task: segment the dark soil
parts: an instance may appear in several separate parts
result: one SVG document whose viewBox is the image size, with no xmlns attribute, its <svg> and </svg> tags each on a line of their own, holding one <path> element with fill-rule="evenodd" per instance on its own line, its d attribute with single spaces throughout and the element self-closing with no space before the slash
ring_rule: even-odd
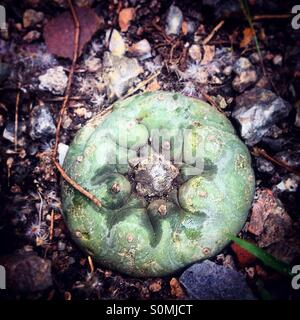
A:
<svg viewBox="0 0 300 320">
<path fill-rule="evenodd" d="M 32 8 L 34 1 L 2 1 L 7 11 L 8 32 L 3 32 L 0 39 L 0 62 L 9 64 L 9 73 L 1 83 L 0 94 L 0 158 L 1 164 L 0 179 L 0 256 L 12 255 L 17 251 L 33 253 L 52 262 L 52 286 L 44 290 L 23 293 L 0 290 L 0 298 L 7 299 L 180 299 L 188 295 L 176 287 L 172 278 L 178 279 L 182 271 L 169 277 L 140 279 L 130 277 L 96 266 L 93 273 L 87 258 L 72 240 L 62 218 L 60 192 L 60 178 L 51 159 L 51 149 L 56 138 L 51 134 L 38 139 L 31 139 L 30 128 L 33 107 L 42 102 L 49 107 L 53 119 L 57 120 L 62 101 L 55 95 L 38 89 L 38 76 L 55 65 L 62 65 L 67 71 L 70 67 L 70 60 L 48 55 L 42 34 L 44 23 L 68 9 L 57 5 L 55 1 L 37 1 L 38 5 L 34 9 L 44 13 L 43 21 L 29 28 L 22 27 L 23 12 L 27 9 Z M 196 22 L 196 30 L 190 34 L 171 37 L 171 44 L 166 41 L 164 30 L 166 13 L 173 1 L 144 0 L 119 1 L 122 7 L 136 7 L 136 16 L 129 28 L 122 36 L 129 45 L 146 38 L 152 47 L 152 57 L 139 61 L 145 72 L 139 75 L 140 82 L 148 78 L 151 73 L 146 64 L 150 63 L 161 68 L 157 79 L 160 90 L 172 90 L 214 102 L 219 94 L 229 103 L 223 111 L 240 132 L 237 124 L 231 116 L 236 97 L 240 94 L 231 87 L 233 76 L 219 84 L 211 83 L 196 83 L 181 76 L 195 63 L 189 56 L 186 48 L 194 43 L 200 43 L 222 19 L 226 23 L 208 43 L 217 50 L 232 49 L 235 57 L 252 57 L 259 54 L 253 40 L 244 48 L 240 47 L 244 30 L 250 26 L 238 5 L 213 5 L 214 1 L 177 1 L 184 17 Z M 277 19 L 273 18 L 253 21 L 263 59 L 253 63 L 259 79 L 253 86 L 268 88 L 291 104 L 293 108 L 289 115 L 278 122 L 274 130 L 266 135 L 256 146 L 265 149 L 270 156 L 284 159 L 296 170 L 300 171 L 300 127 L 295 125 L 296 114 L 300 109 L 300 31 L 292 28 L 290 18 Z M 113 26 L 119 30 L 117 8 L 113 1 L 92 1 L 92 9 L 105 20 L 104 27 L 97 32 L 86 46 L 83 54 L 78 60 L 71 96 L 80 98 L 70 102 L 61 133 L 60 142 L 69 145 L 77 131 L 93 116 L 110 105 L 116 98 L 110 98 L 104 88 L 102 104 L 90 104 L 94 92 L 82 92 L 82 78 L 91 77 L 84 62 L 97 43 L 99 47 L 94 55 L 102 61 L 105 45 L 105 32 Z M 299 293 L 291 288 L 290 281 L 256 260 L 241 266 L 238 259 L 238 253 L 229 246 L 213 260 L 220 264 L 229 263 L 247 276 L 247 281 L 259 299 L 263 297 L 266 290 L 275 299 L 299 299 Z M 263 169 L 260 160 L 253 156 L 253 162 L 258 190 L 269 189 L 277 199 L 282 201 L 282 206 L 292 220 L 294 236 L 288 240 L 284 238 L 277 241 L 289 248 L 290 243 L 299 241 L 300 197 L 300 188 L 279 190 L 276 186 L 291 173 L 283 166 L 275 165 L 271 173 Z M 250 0 L 249 5 L 252 16 L 290 14 L 294 1 L 270 1 Z M 274 255 L 280 251 L 280 258 L 294 265 L 300 262 L 299 251 L 286 257 L 283 249 L 274 243 L 271 250 Z M 31 29 L 41 32 L 41 38 L 28 43 L 23 38 Z M 258 244 L 260 238 L 249 232 L 246 225 L 240 236 Z M 18 116 L 18 142 L 17 147 L 13 139 L 16 115 Z M 20 94 L 19 109 L 16 113 L 16 98 Z M 53 236 L 50 237 L 51 221 L 54 222 Z M 5 129 L 12 135 L 11 139 L 5 138 Z M 78 108 L 82 108 L 86 116 L 79 115 Z M 292 174 L 292 179 L 299 182 L 297 175 Z M 275 63 L 278 56 L 282 59 L 282 63 Z"/>
</svg>

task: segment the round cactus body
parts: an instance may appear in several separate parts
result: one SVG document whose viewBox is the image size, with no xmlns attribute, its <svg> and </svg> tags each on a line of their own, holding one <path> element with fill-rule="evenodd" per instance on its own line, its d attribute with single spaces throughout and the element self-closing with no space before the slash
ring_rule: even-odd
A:
<svg viewBox="0 0 300 320">
<path fill-rule="evenodd" d="M 233 127 L 227 118 L 203 101 L 168 92 L 156 92 L 137 95 L 115 103 L 111 111 L 97 116 L 79 131 L 70 147 L 64 162 L 64 168 L 68 175 L 102 202 L 102 206 L 98 207 L 66 182 L 62 180 L 62 195 L 64 218 L 76 242 L 98 263 L 109 268 L 134 276 L 162 276 L 173 272 L 198 260 L 211 257 L 228 245 L 227 233 L 238 233 L 245 222 L 252 201 L 254 189 L 254 179 L 249 151 L 236 135 Z"/>
</svg>

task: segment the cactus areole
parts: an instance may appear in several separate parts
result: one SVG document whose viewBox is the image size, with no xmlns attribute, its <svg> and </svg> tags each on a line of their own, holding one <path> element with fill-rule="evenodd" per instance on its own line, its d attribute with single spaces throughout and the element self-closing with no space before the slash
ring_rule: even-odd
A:
<svg viewBox="0 0 300 320">
<path fill-rule="evenodd" d="M 75 240 L 85 252 L 101 265 L 134 276 L 162 276 L 176 271 L 198 260 L 212 257 L 224 248 L 229 241 L 225 235 L 238 233 L 244 224 L 252 201 L 254 189 L 254 178 L 249 151 L 236 135 L 233 127 L 227 118 L 211 106 L 202 101 L 171 92 L 156 92 L 137 95 L 115 103 L 111 111 L 97 116 L 80 130 L 70 147 L 64 162 L 64 168 L 68 175 L 102 202 L 102 206 L 98 207 L 66 182 L 62 181 L 63 212 L 67 224 Z"/>
</svg>

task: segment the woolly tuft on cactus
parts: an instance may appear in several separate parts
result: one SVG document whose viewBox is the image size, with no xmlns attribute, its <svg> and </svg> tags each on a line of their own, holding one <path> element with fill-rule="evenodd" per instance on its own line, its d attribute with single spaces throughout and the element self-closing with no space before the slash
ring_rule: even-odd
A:
<svg viewBox="0 0 300 320">
<path fill-rule="evenodd" d="M 63 212 L 67 224 L 76 242 L 101 265 L 134 276 L 162 276 L 176 271 L 198 260 L 213 256 L 223 249 L 229 242 L 225 234 L 237 234 L 245 222 L 252 201 L 254 189 L 254 179 L 249 151 L 236 135 L 232 126 L 225 116 L 203 101 L 168 92 L 156 92 L 137 95 L 115 103 L 111 111 L 97 116 L 79 131 L 70 147 L 64 163 L 64 170 L 79 184 L 102 201 L 102 207 L 98 207 L 66 182 L 62 181 Z"/>
</svg>

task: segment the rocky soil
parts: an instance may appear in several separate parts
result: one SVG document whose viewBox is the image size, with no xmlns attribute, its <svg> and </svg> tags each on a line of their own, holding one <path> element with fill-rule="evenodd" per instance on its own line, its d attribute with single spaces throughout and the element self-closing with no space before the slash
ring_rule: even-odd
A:
<svg viewBox="0 0 300 320">
<path fill-rule="evenodd" d="M 299 229 L 300 209 L 300 31 L 292 28 L 291 2 L 248 0 L 251 16 L 247 15 L 239 1 L 223 0 L 183 1 L 133 0 L 115 1 L 75 0 L 81 28 L 79 52 L 69 105 L 63 119 L 58 155 L 61 164 L 74 135 L 92 117 L 118 99 L 142 91 L 171 90 L 208 101 L 230 119 L 253 155 L 253 165 L 256 176 L 256 194 L 248 220 L 240 235 L 292 266 L 300 263 L 300 234 Z M 22 1 L 1 1 L 7 12 L 7 28 L 0 32 L 0 204 L 0 264 L 5 265 L 8 273 L 8 286 L 15 289 L 8 291 L 0 290 L 0 299 L 91 299 L 226 299 L 233 298 L 256 299 L 298 299 L 300 294 L 291 287 L 290 280 L 275 272 L 236 244 L 230 245 L 211 261 L 202 262 L 169 277 L 140 279 L 132 278 L 94 265 L 78 248 L 72 240 L 62 218 L 59 182 L 61 178 L 57 172 L 51 158 L 55 137 L 57 121 L 68 79 L 73 51 L 74 26 L 66 0 L 27 0 Z"/>
</svg>

